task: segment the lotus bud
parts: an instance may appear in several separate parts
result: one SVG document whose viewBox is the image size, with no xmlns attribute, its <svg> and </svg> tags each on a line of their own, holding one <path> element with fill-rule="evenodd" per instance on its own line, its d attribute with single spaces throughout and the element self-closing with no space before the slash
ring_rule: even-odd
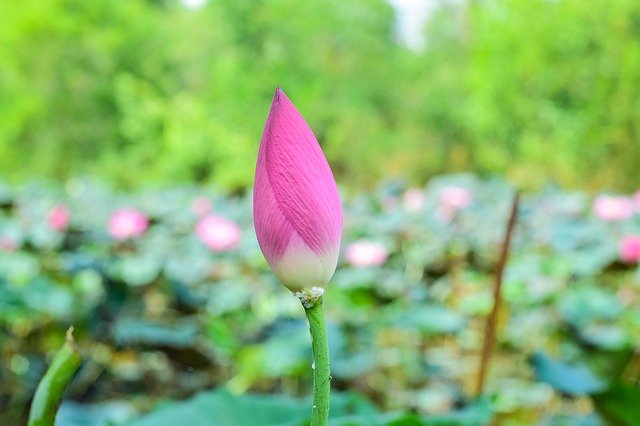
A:
<svg viewBox="0 0 640 426">
<path fill-rule="evenodd" d="M 342 210 L 339 194 L 331 169 L 312 131 L 302 116 L 281 89 L 277 87 L 262 136 L 258 154 L 255 176 L 253 199 L 254 224 L 259 245 L 269 265 L 279 279 L 289 290 L 296 292 L 315 287 L 325 287 L 335 271 L 339 252 L 342 229 Z"/>
</svg>

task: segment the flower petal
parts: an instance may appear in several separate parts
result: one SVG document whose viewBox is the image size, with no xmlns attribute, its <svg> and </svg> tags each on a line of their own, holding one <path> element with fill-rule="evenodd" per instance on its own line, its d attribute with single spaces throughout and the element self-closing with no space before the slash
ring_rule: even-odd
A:
<svg viewBox="0 0 640 426">
<path fill-rule="evenodd" d="M 342 229 L 342 209 L 335 181 L 327 161 L 313 133 L 299 112 L 279 87 L 274 96 L 263 134 L 257 160 L 254 191 L 254 222 L 259 243 L 267 261 L 281 279 L 295 280 L 304 265 L 309 268 L 306 285 L 324 285 L 335 271 Z M 313 255 L 317 257 L 317 261 L 310 260 Z M 300 264 L 300 268 L 294 265 L 295 261 Z M 323 282 L 309 282 L 317 280 Z"/>
</svg>

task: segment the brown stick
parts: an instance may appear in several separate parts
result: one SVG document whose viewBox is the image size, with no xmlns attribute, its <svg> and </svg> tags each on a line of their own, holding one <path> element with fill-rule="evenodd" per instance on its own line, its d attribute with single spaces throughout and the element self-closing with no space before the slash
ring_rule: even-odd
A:
<svg viewBox="0 0 640 426">
<path fill-rule="evenodd" d="M 494 279 L 493 298 L 494 302 L 492 311 L 487 319 L 484 339 L 478 376 L 476 391 L 476 396 L 481 396 L 484 390 L 485 380 L 492 351 L 494 344 L 497 319 L 501 302 L 501 290 L 504 271 L 508 258 L 511 240 L 513 232 L 517 219 L 520 196 L 518 191 L 514 197 L 510 214 L 505 233 Z"/>
</svg>

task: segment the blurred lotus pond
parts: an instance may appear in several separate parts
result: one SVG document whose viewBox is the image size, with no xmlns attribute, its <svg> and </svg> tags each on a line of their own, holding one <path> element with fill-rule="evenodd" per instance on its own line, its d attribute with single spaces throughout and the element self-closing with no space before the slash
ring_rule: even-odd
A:
<svg viewBox="0 0 640 426">
<path fill-rule="evenodd" d="M 325 296 L 331 350 L 333 399 L 331 425 L 640 425 L 640 397 L 640 196 L 591 195 L 549 187 L 536 194 L 524 194 L 504 280 L 496 344 L 483 396 L 476 397 L 475 388 L 486 319 L 491 310 L 494 274 L 514 191 L 504 180 L 481 180 L 472 175 L 450 175 L 431 180 L 424 188 L 409 188 L 401 182 L 388 182 L 367 194 L 344 190 L 345 234 L 339 268 Z M 304 425 L 308 414 L 311 373 L 308 330 L 299 301 L 277 283 L 261 255 L 252 229 L 250 196 L 225 196 L 213 190 L 191 186 L 120 194 L 99 181 L 71 180 L 63 187 L 41 182 L 0 188 L 0 424 L 23 424 L 34 389 L 71 323 L 86 361 L 68 390 L 57 425 L 174 425 L 189 418 L 188 425 Z"/>
</svg>

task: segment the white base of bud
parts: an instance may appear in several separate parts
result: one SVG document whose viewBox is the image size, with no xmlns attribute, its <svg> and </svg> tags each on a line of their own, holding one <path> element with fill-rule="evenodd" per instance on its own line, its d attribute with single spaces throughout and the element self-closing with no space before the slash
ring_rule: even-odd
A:
<svg viewBox="0 0 640 426">
<path fill-rule="evenodd" d="M 305 309 L 309 309 L 313 307 L 319 298 L 323 296 L 325 290 L 321 287 L 310 287 L 312 288 L 307 288 L 300 291 L 294 293 L 295 296 L 299 298 L 303 305 Z"/>
</svg>

